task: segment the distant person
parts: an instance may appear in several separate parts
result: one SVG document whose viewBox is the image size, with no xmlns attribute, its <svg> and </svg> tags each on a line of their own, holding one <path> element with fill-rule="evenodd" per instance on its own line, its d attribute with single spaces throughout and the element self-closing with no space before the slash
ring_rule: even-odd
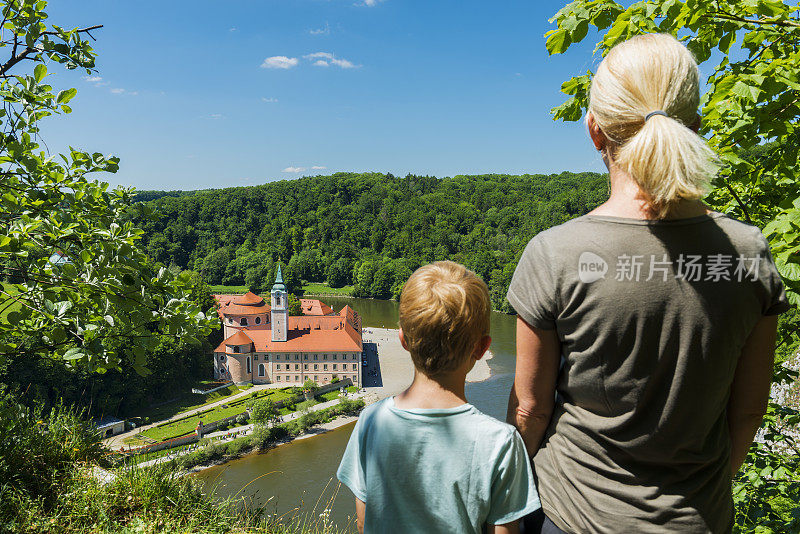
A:
<svg viewBox="0 0 800 534">
<path fill-rule="evenodd" d="M 518 518 L 541 508 L 522 439 L 513 427 L 481 413 L 465 400 L 465 377 L 490 345 L 489 328 L 491 305 L 486 285 L 472 272 L 454 262 L 438 262 L 418 269 L 405 284 L 399 304 L 401 344 L 410 354 L 416 370 L 412 385 L 399 395 L 382 400 L 363 411 L 354 429 L 336 476 L 356 495 L 357 524 L 359 532 L 448 534 L 489 533 L 518 533 Z"/>
<path fill-rule="evenodd" d="M 671 35 L 651 34 L 633 38 L 613 48 L 599 66 L 591 84 L 587 124 L 590 137 L 609 170 L 610 198 L 590 213 L 536 235 L 524 251 L 510 285 L 507 298 L 518 313 L 516 375 L 508 412 L 532 453 L 545 519 L 540 531 L 577 533 L 730 532 L 733 525 L 731 478 L 739 470 L 765 411 L 771 382 L 777 315 L 790 308 L 761 230 L 711 210 L 701 200 L 715 171 L 712 152 L 698 134 L 699 72 L 691 53 Z"/>
</svg>

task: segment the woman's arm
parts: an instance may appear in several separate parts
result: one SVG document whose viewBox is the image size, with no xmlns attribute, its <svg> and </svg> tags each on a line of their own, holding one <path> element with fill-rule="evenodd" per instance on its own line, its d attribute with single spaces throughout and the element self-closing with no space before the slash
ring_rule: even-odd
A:
<svg viewBox="0 0 800 534">
<path fill-rule="evenodd" d="M 356 497 L 356 523 L 357 529 L 360 534 L 363 534 L 364 527 L 365 511 L 365 503 Z"/>
<path fill-rule="evenodd" d="M 560 358 L 560 343 L 556 331 L 535 328 L 518 317 L 517 322 L 517 355 L 515 380 L 510 394 L 507 417 L 508 422 L 517 428 L 525 443 L 529 455 L 533 456 L 538 449 L 548 426 L 554 406 L 555 390 Z"/>
<path fill-rule="evenodd" d="M 727 417 L 731 443 L 731 471 L 734 476 L 743 463 L 756 432 L 760 425 L 767 406 L 773 372 L 774 355 L 777 325 L 777 315 L 763 317 L 758 321 L 746 340 L 737 364 L 727 407 Z"/>
</svg>

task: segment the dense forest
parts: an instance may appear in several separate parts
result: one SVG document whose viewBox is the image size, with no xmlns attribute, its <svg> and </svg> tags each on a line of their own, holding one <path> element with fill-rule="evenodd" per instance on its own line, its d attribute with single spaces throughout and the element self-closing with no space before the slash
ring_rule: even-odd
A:
<svg viewBox="0 0 800 534">
<path fill-rule="evenodd" d="M 475 271 L 488 283 L 496 309 L 510 311 L 504 297 L 517 261 L 528 240 L 538 232 L 589 211 L 605 199 L 607 190 L 605 174 L 564 172 L 557 175 L 488 175 L 442 178 L 409 175 L 403 178 L 375 173 L 345 173 L 269 183 L 260 186 L 177 193 L 146 191 L 136 196 L 160 216 L 136 221 L 145 230 L 147 251 L 151 258 L 164 264 L 197 271 L 208 284 L 245 285 L 258 292 L 269 289 L 277 261 L 285 265 L 283 274 L 295 292 L 303 281 L 324 281 L 336 288 L 353 284 L 355 297 L 395 298 L 407 277 L 421 264 L 442 259 L 460 261 Z"/>
</svg>

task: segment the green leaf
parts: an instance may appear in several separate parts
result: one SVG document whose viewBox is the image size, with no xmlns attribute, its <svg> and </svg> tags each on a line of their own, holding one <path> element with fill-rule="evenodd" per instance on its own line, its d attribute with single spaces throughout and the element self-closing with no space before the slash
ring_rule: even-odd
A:
<svg viewBox="0 0 800 534">
<path fill-rule="evenodd" d="M 81 348 L 71 348 L 64 354 L 63 359 L 66 360 L 77 360 L 82 358 L 86 355 L 83 353 Z"/>
<path fill-rule="evenodd" d="M 545 34 L 546 39 L 546 48 L 549 54 L 551 55 L 563 53 L 568 48 L 571 43 L 570 37 L 566 31 L 561 29 L 551 30 Z"/>
<path fill-rule="evenodd" d="M 47 74 L 47 66 L 41 63 L 36 65 L 34 69 L 34 78 L 37 83 L 41 82 Z"/>
</svg>

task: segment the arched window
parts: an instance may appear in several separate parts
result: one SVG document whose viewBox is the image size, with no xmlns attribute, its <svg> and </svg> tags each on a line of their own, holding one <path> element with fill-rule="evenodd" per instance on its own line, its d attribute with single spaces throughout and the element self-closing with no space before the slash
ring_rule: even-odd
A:
<svg viewBox="0 0 800 534">
<path fill-rule="evenodd" d="M 242 317 L 240 321 L 240 325 L 243 326 L 247 326 L 248 324 L 247 318 L 243 317 Z"/>
<path fill-rule="evenodd" d="M 255 320 L 255 324 L 257 325 L 261 323 L 261 319 L 260 317 L 256 317 Z"/>
<path fill-rule="evenodd" d="M 264 377 L 265 375 L 265 368 L 264 364 L 259 364 L 259 368 L 258 375 L 260 377 Z"/>
<path fill-rule="evenodd" d="M 247 357 L 247 372 L 248 374 L 252 373 L 252 369 L 251 358 L 249 357 Z"/>
</svg>

